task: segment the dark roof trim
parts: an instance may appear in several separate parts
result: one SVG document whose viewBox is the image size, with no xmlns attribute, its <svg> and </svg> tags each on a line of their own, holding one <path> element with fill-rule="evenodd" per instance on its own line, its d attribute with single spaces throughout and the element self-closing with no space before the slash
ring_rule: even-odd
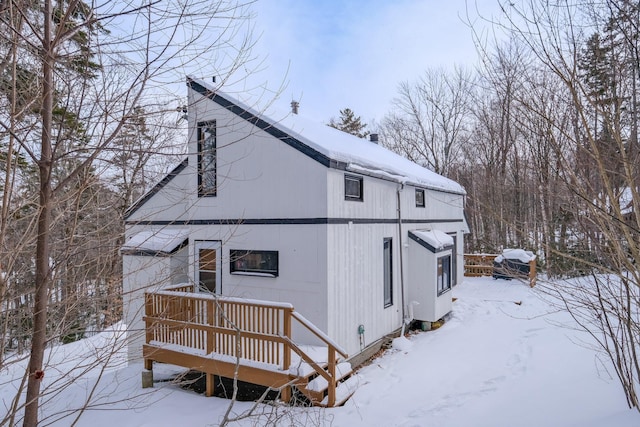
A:
<svg viewBox="0 0 640 427">
<path fill-rule="evenodd" d="M 168 257 L 174 254 L 184 248 L 188 246 L 189 239 L 187 237 L 185 240 L 169 252 L 161 251 L 157 251 L 142 249 L 130 249 L 120 250 L 121 255 L 143 256 L 162 257 Z"/>
<path fill-rule="evenodd" d="M 250 123 L 313 159 L 325 166 L 331 168 L 346 170 L 347 164 L 334 160 L 303 143 L 303 142 L 276 127 L 277 125 L 269 123 L 217 93 L 212 92 L 192 79 L 188 78 L 187 85 L 196 92 L 210 99 L 224 108 L 244 119 Z"/>
<path fill-rule="evenodd" d="M 176 176 L 183 170 L 187 167 L 188 163 L 188 158 L 186 158 L 177 166 L 158 183 L 150 190 L 140 198 L 131 206 L 125 211 L 124 216 L 125 220 L 131 216 L 131 215 L 164 187 Z"/>
<path fill-rule="evenodd" d="M 445 246 L 441 249 L 438 249 L 432 246 L 432 245 L 425 241 L 421 238 L 410 231 L 409 232 L 409 238 L 422 246 L 430 251 L 430 252 L 435 253 L 442 252 L 453 248 L 453 245 L 449 245 Z"/>
<path fill-rule="evenodd" d="M 402 219 L 402 223 L 405 224 L 420 224 L 441 223 L 447 223 L 464 222 L 464 220 L 462 219 L 453 219 L 449 218 L 447 219 Z"/>
<path fill-rule="evenodd" d="M 265 218 L 263 219 L 213 219 L 171 220 L 157 220 L 125 221 L 125 225 L 156 225 L 160 226 L 175 225 L 246 225 L 299 225 L 346 224 L 398 224 L 398 218 Z M 403 219 L 401 223 L 440 223 L 463 222 L 463 219 L 431 219 L 409 220 Z"/>
</svg>

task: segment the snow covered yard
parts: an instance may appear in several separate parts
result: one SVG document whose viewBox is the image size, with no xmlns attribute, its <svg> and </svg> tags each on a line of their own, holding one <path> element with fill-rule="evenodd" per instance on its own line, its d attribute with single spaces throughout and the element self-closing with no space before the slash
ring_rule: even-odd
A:
<svg viewBox="0 0 640 427">
<path fill-rule="evenodd" d="M 626 408 L 624 396 L 616 380 L 609 375 L 594 350 L 587 348 L 586 335 L 571 328 L 572 322 L 567 313 L 555 311 L 538 290 L 516 281 L 468 279 L 454 289 L 454 313 L 439 330 L 414 334 L 401 348 L 392 350 L 358 372 L 359 388 L 343 408 L 326 409 L 261 406 L 256 412 L 266 414 L 259 418 L 253 417 L 231 425 L 267 425 L 398 426 L 532 426 L 628 427 L 640 425 L 640 415 Z M 140 389 L 141 364 L 122 368 L 121 357 L 112 357 L 104 373 L 95 367 L 84 373 L 81 366 L 74 371 L 78 378 L 44 404 L 41 424 L 70 425 L 74 418 L 68 416 L 81 406 L 98 380 L 91 405 L 78 421 L 78 426 L 216 426 L 229 405 L 229 400 L 204 397 L 167 382 L 157 382 L 154 389 Z M 58 348 L 52 355 L 44 385 L 52 384 L 78 364 L 87 365 L 95 357 L 105 358 L 100 352 L 107 339 L 107 334 Z M 0 372 L 0 397 L 3 410 L 9 406 L 18 380 L 19 363 Z M 238 414 L 253 407 L 251 402 L 237 402 L 232 411 Z M 168 368 L 156 367 L 156 380 L 169 373 Z"/>
</svg>

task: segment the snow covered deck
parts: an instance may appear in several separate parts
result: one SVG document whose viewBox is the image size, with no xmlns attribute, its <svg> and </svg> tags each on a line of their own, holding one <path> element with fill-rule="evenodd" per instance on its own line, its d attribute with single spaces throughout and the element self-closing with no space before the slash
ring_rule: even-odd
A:
<svg viewBox="0 0 640 427">
<path fill-rule="evenodd" d="M 312 403 L 325 406 L 334 406 L 343 402 L 336 399 L 336 390 L 339 382 L 350 375 L 351 369 L 349 363 L 338 363 L 341 358 L 347 359 L 345 351 L 295 310 L 290 304 L 225 297 L 202 293 L 193 293 L 187 284 L 169 289 L 145 294 L 146 344 L 142 347 L 146 370 L 152 370 L 153 361 L 169 363 L 204 372 L 207 380 L 206 395 L 211 396 L 214 390 L 214 375 L 232 378 L 281 390 L 281 398 L 287 402 L 291 397 L 291 385 L 307 396 Z M 320 339 L 322 346 L 300 346 L 293 341 L 291 332 L 294 321 Z"/>
<path fill-rule="evenodd" d="M 511 270 L 502 272 L 509 276 L 522 279 L 528 279 L 530 287 L 534 287 L 537 279 L 536 262 L 536 257 L 533 253 L 519 249 L 505 249 L 502 254 L 464 254 L 464 276 L 471 277 L 494 276 L 494 261 L 500 262 L 504 259 L 510 259 L 522 264 L 528 264 L 529 268 L 528 276 L 523 276 L 521 272 Z"/>
</svg>

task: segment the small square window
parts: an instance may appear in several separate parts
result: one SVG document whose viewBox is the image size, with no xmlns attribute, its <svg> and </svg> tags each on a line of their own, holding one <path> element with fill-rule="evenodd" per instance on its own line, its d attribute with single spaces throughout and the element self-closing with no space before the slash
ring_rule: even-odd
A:
<svg viewBox="0 0 640 427">
<path fill-rule="evenodd" d="M 363 178 L 359 176 L 345 175 L 345 200 L 352 200 L 363 201 Z"/>
<path fill-rule="evenodd" d="M 415 192 L 415 199 L 416 207 L 425 207 L 425 194 L 423 189 L 416 189 Z"/>
</svg>

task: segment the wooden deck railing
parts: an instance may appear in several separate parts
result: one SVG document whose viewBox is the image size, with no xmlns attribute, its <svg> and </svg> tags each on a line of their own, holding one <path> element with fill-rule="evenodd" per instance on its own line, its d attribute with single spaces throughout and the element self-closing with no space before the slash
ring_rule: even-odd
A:
<svg viewBox="0 0 640 427">
<path fill-rule="evenodd" d="M 491 276 L 493 275 L 494 267 L 494 261 L 498 254 L 464 254 L 464 276 L 470 277 Z M 529 261 L 529 271 L 528 278 L 530 287 L 534 287 L 537 280 L 536 259 Z"/>
<path fill-rule="evenodd" d="M 493 272 L 493 263 L 498 254 L 464 254 L 464 276 L 471 277 L 492 276 Z"/>
<path fill-rule="evenodd" d="M 347 354 L 327 336 L 293 309 L 290 304 L 242 299 L 190 292 L 191 288 L 187 285 L 145 294 L 145 314 L 147 351 L 145 355 L 145 367 L 151 370 L 151 362 L 156 359 L 151 351 L 152 347 L 185 352 L 192 356 L 212 358 L 219 363 L 235 364 L 237 360 L 260 370 L 259 375 L 254 368 L 250 378 L 243 377 L 238 379 L 264 385 L 283 384 L 283 377 L 287 377 L 286 383 L 292 381 L 289 371 L 292 361 L 292 353 L 296 354 L 328 381 L 328 406 L 334 406 L 336 396 L 336 365 L 340 356 L 346 358 Z M 294 321 L 319 338 L 327 347 L 327 370 L 320 366 L 297 345 L 292 336 L 292 325 Z M 222 372 L 205 372 L 212 377 L 207 376 L 207 396 L 213 393 L 213 374 L 224 376 Z M 282 396 L 288 398 L 288 389 Z"/>
</svg>

